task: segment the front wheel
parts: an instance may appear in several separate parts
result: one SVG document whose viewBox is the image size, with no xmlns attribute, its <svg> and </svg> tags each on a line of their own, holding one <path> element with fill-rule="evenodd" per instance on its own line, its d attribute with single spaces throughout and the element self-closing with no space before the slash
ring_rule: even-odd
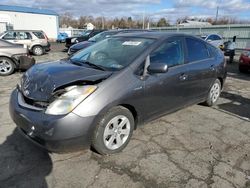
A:
<svg viewBox="0 0 250 188">
<path fill-rule="evenodd" d="M 93 147 L 98 153 L 103 154 L 112 154 L 117 153 L 123 150 L 127 145 L 132 135 L 134 128 L 134 118 L 130 111 L 123 107 L 119 106 L 113 108 L 107 112 L 104 116 L 99 122 L 95 130 L 92 141 L 92 145 Z"/>
<path fill-rule="evenodd" d="M 32 49 L 32 53 L 37 56 L 40 56 L 44 54 L 44 50 L 43 49 L 41 46 L 34 46 Z"/>
<path fill-rule="evenodd" d="M 205 102 L 205 103 L 207 106 L 211 106 L 215 105 L 218 100 L 221 93 L 221 83 L 219 79 L 216 79 L 209 91 L 208 96 Z"/>
<path fill-rule="evenodd" d="M 15 66 L 12 60 L 8 58 L 4 57 L 0 57 L 0 76 L 6 76 L 12 74 L 14 72 Z"/>
</svg>

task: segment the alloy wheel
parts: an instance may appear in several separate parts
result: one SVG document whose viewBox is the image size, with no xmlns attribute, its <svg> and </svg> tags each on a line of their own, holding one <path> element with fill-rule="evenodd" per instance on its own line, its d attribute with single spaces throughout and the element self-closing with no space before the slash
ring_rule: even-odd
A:
<svg viewBox="0 0 250 188">
<path fill-rule="evenodd" d="M 214 84 L 211 89 L 210 92 L 211 101 L 214 103 L 217 101 L 220 95 L 220 91 L 221 89 L 219 84 L 218 83 L 214 83 Z"/>
<path fill-rule="evenodd" d="M 11 62 L 10 62 L 6 59 L 0 59 L 0 72 L 4 74 L 8 74 L 12 69 L 12 65 Z"/>
<path fill-rule="evenodd" d="M 131 128 L 129 119 L 125 116 L 121 115 L 119 115 L 110 120 L 108 124 L 106 125 L 103 136 L 103 140 L 105 145 L 108 149 L 113 150 L 120 148 L 127 140 L 130 134 L 130 128 Z"/>
</svg>

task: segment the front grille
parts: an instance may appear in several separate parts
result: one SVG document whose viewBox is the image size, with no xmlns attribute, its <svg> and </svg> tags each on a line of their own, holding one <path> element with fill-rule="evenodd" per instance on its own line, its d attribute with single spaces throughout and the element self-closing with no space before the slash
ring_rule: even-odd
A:
<svg viewBox="0 0 250 188">
<path fill-rule="evenodd" d="M 23 95 L 23 98 L 26 103 L 33 106 L 40 108 L 44 108 L 48 107 L 49 103 L 47 102 L 40 101 L 36 101 L 27 97 Z"/>
</svg>

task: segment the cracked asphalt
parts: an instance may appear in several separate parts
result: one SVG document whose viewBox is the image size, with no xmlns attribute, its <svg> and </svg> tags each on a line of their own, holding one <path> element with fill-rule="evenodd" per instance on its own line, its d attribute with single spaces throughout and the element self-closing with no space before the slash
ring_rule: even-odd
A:
<svg viewBox="0 0 250 188">
<path fill-rule="evenodd" d="M 250 75 L 238 73 L 236 63 L 229 65 L 228 76 L 224 90 L 217 106 L 211 108 L 200 105 L 195 105 L 163 117 L 139 128 L 135 131 L 131 141 L 123 152 L 109 156 L 101 156 L 90 150 L 64 154 L 48 153 L 34 145 L 21 136 L 10 118 L 8 110 L 8 103 L 10 94 L 23 73 L 16 73 L 7 77 L 0 77 L 0 188 L 21 187 L 25 188 L 30 187 L 38 188 L 57 187 L 84 187 L 92 188 L 97 187 L 118 188 L 161 187 L 224 188 L 250 188 Z M 36 58 L 39 62 L 67 57 L 65 53 L 53 51 L 49 54 Z"/>
</svg>

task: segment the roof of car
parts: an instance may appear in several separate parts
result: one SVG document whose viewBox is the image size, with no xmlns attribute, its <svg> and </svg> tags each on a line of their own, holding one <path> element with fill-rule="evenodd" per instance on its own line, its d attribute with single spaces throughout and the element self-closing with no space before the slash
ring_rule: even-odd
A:
<svg viewBox="0 0 250 188">
<path fill-rule="evenodd" d="M 132 32 L 150 32 L 151 30 L 136 29 L 113 29 L 111 30 L 107 30 L 103 32 L 106 33 L 124 33 L 127 32 L 125 33 Z"/>
<path fill-rule="evenodd" d="M 212 35 L 214 35 L 221 36 L 215 33 L 202 33 L 204 34 L 200 34 L 196 36 L 202 36 L 206 37 Z"/>
<path fill-rule="evenodd" d="M 131 32 L 133 33 L 124 33 L 118 34 L 115 36 L 137 37 L 145 38 L 160 39 L 165 39 L 169 37 L 176 36 L 192 36 L 184 33 L 167 32 L 133 32 L 135 33 Z"/>
<path fill-rule="evenodd" d="M 6 11 L 17 12 L 28 13 L 39 14 L 50 15 L 54 15 L 58 16 L 58 14 L 54 11 L 46 9 L 34 8 L 28 7 L 16 6 L 4 5 L 0 5 L 0 11 Z"/>
<path fill-rule="evenodd" d="M 21 32 L 44 32 L 41 30 L 7 30 L 9 31 L 4 31 L 6 32 L 10 31 Z"/>
</svg>

